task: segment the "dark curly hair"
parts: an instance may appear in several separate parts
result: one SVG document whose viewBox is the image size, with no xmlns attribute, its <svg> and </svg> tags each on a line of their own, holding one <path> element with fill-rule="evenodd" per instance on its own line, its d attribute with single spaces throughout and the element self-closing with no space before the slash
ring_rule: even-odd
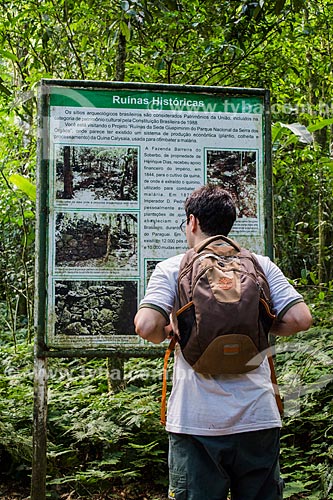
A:
<svg viewBox="0 0 333 500">
<path fill-rule="evenodd" d="M 234 202 L 230 193 L 219 186 L 208 184 L 197 189 L 189 195 L 185 202 L 185 211 L 188 222 L 192 213 L 198 220 L 202 231 L 208 236 L 220 234 L 227 236 L 231 229 L 236 219 L 236 208 Z"/>
</svg>

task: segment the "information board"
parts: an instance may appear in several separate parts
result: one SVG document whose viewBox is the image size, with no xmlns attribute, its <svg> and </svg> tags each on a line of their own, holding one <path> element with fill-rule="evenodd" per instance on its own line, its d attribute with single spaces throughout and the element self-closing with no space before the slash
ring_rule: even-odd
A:
<svg viewBox="0 0 333 500">
<path fill-rule="evenodd" d="M 186 250 L 186 240 L 179 228 L 185 217 L 184 200 L 194 189 L 208 182 L 221 185 L 232 193 L 237 207 L 237 219 L 230 236 L 257 253 L 267 253 L 267 222 L 272 214 L 267 185 L 269 181 L 267 147 L 269 124 L 268 94 L 264 90 L 137 84 L 42 80 L 40 87 L 40 137 L 38 183 L 39 191 L 39 254 L 38 258 L 39 288 L 45 287 L 46 293 L 39 289 L 39 302 L 45 300 L 45 307 L 38 306 L 45 319 L 45 342 L 48 347 L 81 348 L 140 345 L 144 342 L 134 333 L 133 318 L 151 273 L 157 262 Z"/>
</svg>

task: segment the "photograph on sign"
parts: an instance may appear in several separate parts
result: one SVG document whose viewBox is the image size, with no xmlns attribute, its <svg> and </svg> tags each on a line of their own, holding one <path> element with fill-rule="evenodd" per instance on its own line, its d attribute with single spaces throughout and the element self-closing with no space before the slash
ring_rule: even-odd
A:
<svg viewBox="0 0 333 500">
<path fill-rule="evenodd" d="M 237 220 L 232 231 L 238 231 L 240 221 L 246 224 L 245 219 L 248 223 L 247 232 L 257 232 L 259 219 L 257 198 L 258 194 L 257 180 L 258 176 L 257 165 L 257 150 L 215 150 L 206 150 L 207 180 L 211 184 L 221 185 L 232 194 L 237 210 Z"/>
<path fill-rule="evenodd" d="M 110 271 L 115 275 L 130 275 L 138 272 L 138 215 L 134 213 L 118 213 L 89 211 L 81 212 L 68 211 L 55 213 L 55 272 L 69 271 L 73 273 L 80 272 L 85 268 L 85 272 L 89 271 L 95 273 L 99 271 L 103 273 Z"/>
<path fill-rule="evenodd" d="M 131 338 L 136 339 L 133 323 L 133 316 L 137 308 L 137 283 L 133 281 L 77 280 L 54 280 L 55 323 L 49 327 L 54 329 L 55 340 L 59 340 L 68 347 L 80 346 L 84 347 L 105 345 L 104 337 L 106 336 L 115 343 L 131 342 Z"/>
<path fill-rule="evenodd" d="M 138 147 L 100 147 L 56 145 L 55 150 L 56 179 L 55 186 L 55 194 L 56 200 L 71 200 L 72 204 L 80 201 L 94 205 L 125 201 L 137 201 L 138 191 Z"/>
<path fill-rule="evenodd" d="M 122 88 L 110 82 L 103 87 L 92 85 L 62 86 L 60 82 L 47 81 L 40 90 L 47 116 L 43 117 L 45 145 L 40 168 L 46 168 L 48 213 L 46 233 L 48 242 L 46 262 L 48 290 L 46 317 L 46 344 L 51 347 L 106 347 L 121 343 L 142 346 L 145 342 L 133 333 L 133 317 L 157 262 L 185 251 L 187 247 L 186 237 L 179 228 L 185 217 L 184 203 L 189 193 L 207 182 L 223 186 L 231 192 L 237 206 L 237 219 L 230 236 L 256 253 L 265 253 L 265 208 L 264 175 L 266 106 L 263 92 L 217 90 L 213 88 L 187 91 L 169 86 L 140 88 L 132 84 Z"/>
<path fill-rule="evenodd" d="M 149 280 L 157 264 L 162 261 L 161 259 L 157 259 L 151 260 L 147 259 L 145 262 L 145 288 L 147 287 Z"/>
</svg>

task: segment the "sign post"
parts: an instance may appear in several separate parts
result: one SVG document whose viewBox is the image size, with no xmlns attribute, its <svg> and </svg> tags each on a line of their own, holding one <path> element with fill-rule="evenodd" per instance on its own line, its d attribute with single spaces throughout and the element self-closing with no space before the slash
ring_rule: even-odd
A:
<svg viewBox="0 0 333 500">
<path fill-rule="evenodd" d="M 219 184 L 231 192 L 237 207 L 237 218 L 231 236 L 252 251 L 272 255 L 272 213 L 269 93 L 262 89 L 247 89 L 110 82 L 41 80 L 39 97 L 40 109 L 39 166 L 38 170 L 37 311 L 36 366 L 41 365 L 47 357 L 104 357 L 115 358 L 159 356 L 162 347 L 150 346 L 134 333 L 133 319 L 151 273 L 157 262 L 186 250 L 186 240 L 178 228 L 184 218 L 184 200 L 194 189 L 206 183 Z M 38 394 L 35 404 L 35 440 L 40 438 L 39 428 L 45 405 L 46 367 L 36 370 Z M 43 461 L 41 457 L 35 457 L 34 466 Z"/>
</svg>

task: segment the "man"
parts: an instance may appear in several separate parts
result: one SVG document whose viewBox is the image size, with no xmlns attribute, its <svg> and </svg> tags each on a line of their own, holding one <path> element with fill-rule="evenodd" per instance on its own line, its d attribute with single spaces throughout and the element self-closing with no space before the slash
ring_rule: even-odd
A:
<svg viewBox="0 0 333 500">
<path fill-rule="evenodd" d="M 172 391 L 169 399 L 166 429 L 169 433 L 169 498 L 179 500 L 226 500 L 230 491 L 232 500 L 282 500 L 282 482 L 279 472 L 279 435 L 281 422 L 270 377 L 270 370 L 267 357 L 259 367 L 245 374 L 210 376 L 195 372 L 183 357 L 179 347 L 176 348 Z M 151 277 L 146 294 L 135 317 L 136 332 L 143 338 L 156 343 L 165 340 L 172 328 L 168 319 L 177 309 L 177 283 L 178 271 L 182 254 L 159 263 Z M 207 185 L 194 191 L 185 202 L 186 222 L 186 237 L 190 249 L 211 235 L 221 234 L 227 236 L 236 218 L 236 211 L 231 195 L 220 187 Z M 280 270 L 268 257 L 256 256 L 268 280 L 274 312 L 277 317 L 270 331 L 276 335 L 286 336 L 310 328 L 312 321 L 311 314 L 302 297 L 289 283 Z"/>
</svg>

